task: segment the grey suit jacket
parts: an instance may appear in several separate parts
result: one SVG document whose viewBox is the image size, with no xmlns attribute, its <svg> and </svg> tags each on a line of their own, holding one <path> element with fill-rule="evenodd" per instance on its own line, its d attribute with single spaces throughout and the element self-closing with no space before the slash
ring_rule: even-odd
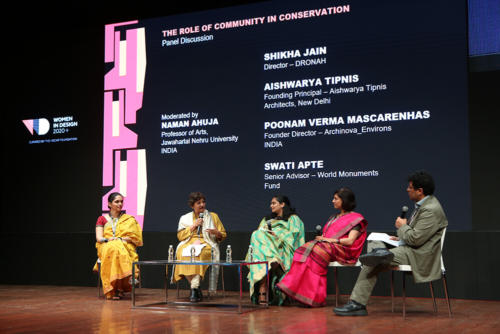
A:
<svg viewBox="0 0 500 334">
<path fill-rule="evenodd" d="M 392 251 L 400 252 L 405 254 L 412 268 L 414 279 L 416 283 L 429 282 L 441 278 L 441 247 L 440 243 L 443 230 L 448 224 L 445 214 L 437 198 L 431 195 L 425 200 L 416 213 L 410 225 L 405 225 L 398 229 L 397 234 L 400 239 L 404 241 L 406 245 L 398 247 Z"/>
</svg>

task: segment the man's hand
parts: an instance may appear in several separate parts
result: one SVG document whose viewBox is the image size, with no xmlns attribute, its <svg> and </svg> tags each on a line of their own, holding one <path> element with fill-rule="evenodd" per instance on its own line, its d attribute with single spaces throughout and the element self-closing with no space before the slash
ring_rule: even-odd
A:
<svg viewBox="0 0 500 334">
<path fill-rule="evenodd" d="M 399 217 L 396 219 L 395 226 L 398 229 L 407 224 L 407 220 L 408 219 Z"/>
</svg>

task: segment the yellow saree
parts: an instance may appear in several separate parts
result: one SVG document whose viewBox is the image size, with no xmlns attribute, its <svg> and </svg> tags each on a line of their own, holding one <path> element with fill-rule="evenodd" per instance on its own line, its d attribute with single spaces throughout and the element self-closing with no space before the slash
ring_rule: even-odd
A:
<svg viewBox="0 0 500 334">
<path fill-rule="evenodd" d="M 190 228 L 198 217 L 199 216 L 191 212 L 182 216 L 179 222 L 177 236 L 180 242 L 176 251 L 176 260 L 190 262 L 190 256 L 182 256 L 183 249 L 194 244 L 205 244 L 200 254 L 196 257 L 196 261 L 204 261 L 206 262 L 211 260 L 212 246 L 214 249 L 216 258 L 219 259 L 220 253 L 218 244 L 226 238 L 227 234 L 225 229 L 220 219 L 216 213 L 206 211 L 206 212 L 203 224 L 203 232 L 199 237 L 195 231 L 190 231 Z M 203 278 L 208 267 L 207 265 L 176 265 L 174 270 L 173 283 L 181 280 L 184 276 L 199 275 Z M 208 228 L 214 228 L 221 232 L 222 238 L 218 240 L 205 231 Z"/>
<path fill-rule="evenodd" d="M 136 251 L 136 247 L 142 246 L 142 231 L 139 224 L 132 215 L 122 214 L 115 224 L 115 232 L 113 236 L 113 223 L 108 215 L 104 216 L 107 221 L 103 228 L 103 237 L 109 239 L 113 237 L 118 238 L 122 238 L 126 237 L 131 240 L 128 242 L 117 239 L 103 243 L 96 243 L 97 253 L 101 263 L 101 277 L 104 293 L 109 297 L 112 292 L 116 289 L 118 280 L 121 280 L 121 288 L 125 291 L 131 291 L 131 283 L 128 278 L 132 276 L 132 263 L 139 260 Z M 138 268 L 136 267 L 135 276 L 138 277 Z M 97 272 L 97 263 L 93 270 Z"/>
</svg>

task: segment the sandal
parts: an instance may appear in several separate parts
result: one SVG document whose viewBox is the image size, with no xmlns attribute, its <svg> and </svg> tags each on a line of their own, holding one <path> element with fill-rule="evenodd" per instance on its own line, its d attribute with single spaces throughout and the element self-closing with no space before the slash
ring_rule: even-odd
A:
<svg viewBox="0 0 500 334">
<path fill-rule="evenodd" d="M 259 292 L 258 295 L 259 296 L 258 301 L 259 305 L 267 305 L 268 303 L 266 296 L 267 295 L 266 292 Z"/>
<path fill-rule="evenodd" d="M 119 291 L 115 291 L 115 294 L 113 295 L 112 300 L 119 300 L 123 297 L 121 296 Z"/>
</svg>

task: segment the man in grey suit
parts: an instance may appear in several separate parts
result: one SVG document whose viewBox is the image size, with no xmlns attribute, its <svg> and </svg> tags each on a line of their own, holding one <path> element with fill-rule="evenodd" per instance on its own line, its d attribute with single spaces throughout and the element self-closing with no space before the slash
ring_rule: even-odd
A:
<svg viewBox="0 0 500 334">
<path fill-rule="evenodd" d="M 391 237 L 395 240 L 401 240 L 404 244 L 394 248 L 388 249 L 386 244 L 380 241 L 372 241 L 368 243 L 368 253 L 360 256 L 359 260 L 363 265 L 349 300 L 347 304 L 334 308 L 334 313 L 342 316 L 367 315 L 366 305 L 377 280 L 377 274 L 392 265 L 410 264 L 412 268 L 415 283 L 429 282 L 441 278 L 441 248 L 440 243 L 443 230 L 448 224 L 446 217 L 438 200 L 433 194 L 435 187 L 432 176 L 424 171 L 419 171 L 409 175 L 407 192 L 410 199 L 416 203 L 415 208 L 409 220 L 400 217 L 396 218 L 397 237 Z"/>
</svg>

